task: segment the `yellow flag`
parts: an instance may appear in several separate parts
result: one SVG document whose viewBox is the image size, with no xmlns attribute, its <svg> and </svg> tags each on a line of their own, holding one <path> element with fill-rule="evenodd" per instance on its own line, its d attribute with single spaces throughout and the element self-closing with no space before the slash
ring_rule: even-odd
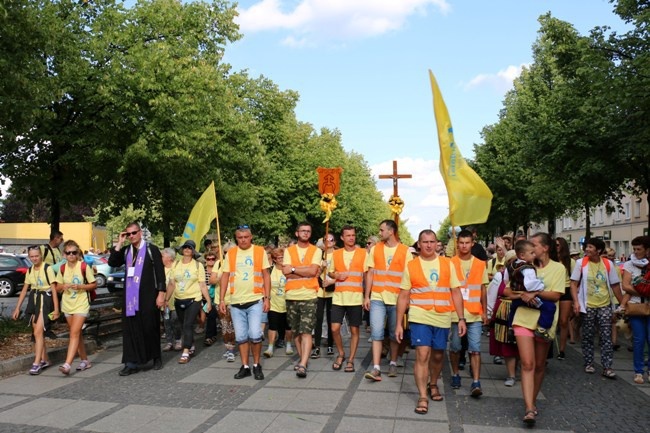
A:
<svg viewBox="0 0 650 433">
<path fill-rule="evenodd" d="M 454 140 L 452 124 L 444 101 L 433 73 L 429 70 L 430 81 L 433 95 L 433 102 L 440 149 L 440 170 L 445 183 L 449 199 L 449 214 L 452 226 L 462 226 L 486 222 L 489 215 L 493 195 L 488 187 L 472 168 L 467 164 Z"/>
<path fill-rule="evenodd" d="M 218 218 L 216 200 L 215 186 L 213 181 L 201 196 L 194 206 L 185 227 L 183 235 L 183 241 L 188 240 L 193 240 L 198 247 L 202 238 L 208 233 L 212 220 Z"/>
</svg>

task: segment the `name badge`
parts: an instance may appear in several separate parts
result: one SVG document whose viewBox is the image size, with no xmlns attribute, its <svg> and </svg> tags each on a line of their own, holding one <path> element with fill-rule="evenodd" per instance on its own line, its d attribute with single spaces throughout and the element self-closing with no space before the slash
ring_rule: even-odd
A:
<svg viewBox="0 0 650 433">
<path fill-rule="evenodd" d="M 469 299 L 469 289 L 467 288 L 461 288 L 461 291 L 462 297 L 464 301 L 468 301 Z"/>
<path fill-rule="evenodd" d="M 134 277 L 135 273 L 135 268 L 133 267 L 128 267 L 127 270 L 127 277 L 131 278 Z"/>
</svg>

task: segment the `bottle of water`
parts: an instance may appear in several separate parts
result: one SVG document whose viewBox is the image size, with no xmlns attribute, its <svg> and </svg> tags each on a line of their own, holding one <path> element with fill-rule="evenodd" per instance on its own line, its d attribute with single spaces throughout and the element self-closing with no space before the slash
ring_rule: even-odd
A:
<svg viewBox="0 0 650 433">
<path fill-rule="evenodd" d="M 164 310 L 164 320 L 169 320 L 170 318 L 170 311 L 169 307 L 166 306 Z"/>
</svg>

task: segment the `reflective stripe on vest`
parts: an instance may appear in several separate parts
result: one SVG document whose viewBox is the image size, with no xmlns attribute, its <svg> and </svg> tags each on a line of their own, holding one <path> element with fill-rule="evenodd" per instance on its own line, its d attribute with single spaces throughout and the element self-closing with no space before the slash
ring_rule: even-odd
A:
<svg viewBox="0 0 650 433">
<path fill-rule="evenodd" d="M 464 308 L 469 312 L 476 315 L 484 313 L 481 302 L 483 279 L 484 272 L 486 268 L 486 263 L 472 256 L 469 276 L 466 277 L 463 272 L 460 259 L 457 255 L 450 260 L 455 267 L 458 276 L 462 276 L 461 284 L 461 288 L 465 288 L 469 289 L 469 295 L 467 300 L 464 299 Z"/>
<path fill-rule="evenodd" d="M 263 247 L 255 245 L 253 245 L 253 289 L 253 294 L 264 294 L 263 274 L 262 271 L 263 257 L 266 253 Z M 236 269 L 237 263 L 236 265 L 237 253 L 241 250 L 237 247 L 233 247 L 228 251 L 229 267 L 230 268 L 229 283 L 230 295 L 234 294 L 235 288 L 234 286 L 235 282 Z"/>
<path fill-rule="evenodd" d="M 286 250 L 290 257 L 292 267 L 307 266 L 311 265 L 314 255 L 318 249 L 315 245 L 309 245 L 302 263 L 299 258 L 297 245 L 293 245 Z M 319 286 L 317 277 L 302 277 L 298 278 L 287 279 L 285 286 L 285 292 L 292 290 L 304 288 L 311 289 L 318 291 Z"/>
<path fill-rule="evenodd" d="M 385 243 L 379 241 L 374 248 L 374 263 L 372 292 L 380 293 L 385 290 L 395 294 L 399 294 L 402 277 L 406 262 L 406 256 L 408 252 L 408 248 L 405 244 L 398 243 L 395 253 L 387 270 L 384 252 Z"/>
<path fill-rule="evenodd" d="M 435 288 L 431 288 L 430 283 L 424 274 L 420 258 L 418 257 L 407 264 L 408 268 L 411 285 L 410 296 L 410 306 L 415 306 L 427 310 L 431 310 L 435 307 L 435 311 L 441 313 L 453 311 L 450 283 L 450 263 L 448 258 L 442 257 L 438 257 L 439 265 L 439 274 L 437 283 Z"/>
<path fill-rule="evenodd" d="M 335 286 L 335 292 L 346 292 L 363 293 L 363 272 L 367 251 L 362 248 L 356 248 L 348 269 L 345 265 L 344 260 L 344 249 L 338 249 L 333 252 L 333 259 L 335 272 L 346 272 L 348 276 L 345 281 L 336 281 Z"/>
</svg>

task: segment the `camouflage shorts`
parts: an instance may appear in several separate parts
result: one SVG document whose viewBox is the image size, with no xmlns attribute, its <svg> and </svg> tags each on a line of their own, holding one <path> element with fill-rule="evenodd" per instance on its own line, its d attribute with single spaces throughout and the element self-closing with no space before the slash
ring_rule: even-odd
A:
<svg viewBox="0 0 650 433">
<path fill-rule="evenodd" d="M 316 320 L 316 313 L 317 299 L 302 301 L 286 301 L 287 309 L 287 321 L 294 333 L 294 335 L 303 334 L 311 334 L 315 326 Z"/>
</svg>

